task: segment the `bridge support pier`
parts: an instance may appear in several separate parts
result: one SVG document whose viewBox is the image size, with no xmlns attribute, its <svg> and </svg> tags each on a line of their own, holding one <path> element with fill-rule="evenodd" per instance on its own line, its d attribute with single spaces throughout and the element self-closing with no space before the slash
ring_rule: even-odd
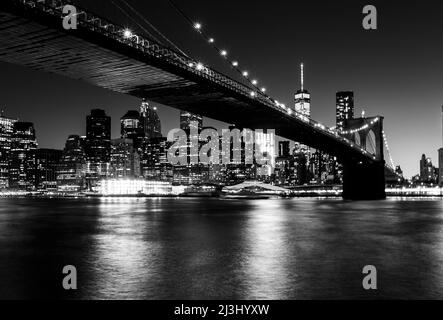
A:
<svg viewBox="0 0 443 320">
<path fill-rule="evenodd" d="M 350 161 L 343 162 L 343 198 L 346 200 L 379 200 L 386 199 L 385 184 L 385 162 L 381 161 L 374 163 L 370 163 Z"/>
</svg>

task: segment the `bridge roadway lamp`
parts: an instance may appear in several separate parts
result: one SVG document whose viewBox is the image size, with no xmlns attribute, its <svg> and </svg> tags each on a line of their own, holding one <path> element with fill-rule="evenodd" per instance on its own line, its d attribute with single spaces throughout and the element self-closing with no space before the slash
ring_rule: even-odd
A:
<svg viewBox="0 0 443 320">
<path fill-rule="evenodd" d="M 128 39 L 132 38 L 133 34 L 131 30 L 127 29 L 125 29 L 123 33 L 124 38 Z"/>
</svg>

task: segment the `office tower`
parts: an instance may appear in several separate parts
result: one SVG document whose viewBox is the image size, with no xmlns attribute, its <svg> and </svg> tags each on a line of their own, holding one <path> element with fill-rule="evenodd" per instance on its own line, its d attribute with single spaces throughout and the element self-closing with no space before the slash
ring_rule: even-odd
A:
<svg viewBox="0 0 443 320">
<path fill-rule="evenodd" d="M 111 118 L 106 115 L 105 111 L 99 109 L 91 110 L 91 114 L 87 116 L 86 133 L 86 146 L 85 150 L 88 164 L 88 172 L 90 175 L 105 176 L 109 175 L 109 167 L 111 151 Z"/>
<path fill-rule="evenodd" d="M 278 156 L 281 157 L 288 158 L 290 155 L 290 141 L 279 141 L 279 149 Z"/>
<path fill-rule="evenodd" d="M 144 178 L 149 180 L 166 181 L 172 181 L 173 171 L 172 165 L 168 161 L 167 155 L 168 149 L 171 145 L 166 138 L 160 137 L 158 138 L 152 138 L 146 141 L 143 148 L 145 151 L 141 160 L 141 168 L 142 174 Z"/>
<path fill-rule="evenodd" d="M 275 132 L 270 131 L 266 131 L 260 132 L 258 129 L 255 133 L 255 139 L 256 157 L 260 157 L 263 162 L 267 161 L 266 165 L 259 163 L 259 166 L 257 168 L 257 176 L 262 177 L 268 177 L 272 174 L 275 167 Z"/>
<path fill-rule="evenodd" d="M 113 139 L 111 145 L 111 177 L 119 179 L 124 178 L 136 178 L 140 177 L 140 157 L 138 153 L 134 147 L 133 139 Z"/>
<path fill-rule="evenodd" d="M 203 123 L 203 117 L 199 115 L 193 114 L 189 112 L 185 111 L 181 111 L 180 116 L 180 128 L 185 131 L 189 131 L 190 129 L 197 130 L 199 133 L 202 129 Z"/>
<path fill-rule="evenodd" d="M 141 132 L 142 137 L 148 139 L 162 137 L 161 126 L 161 122 L 159 117 L 157 113 L 157 108 L 152 106 L 143 98 L 142 104 L 140 108 L 140 120 L 139 124 Z"/>
<path fill-rule="evenodd" d="M 296 92 L 295 97 L 295 111 L 298 117 L 305 121 L 309 121 L 309 120 L 311 116 L 311 97 L 309 91 L 304 89 L 304 64 L 301 64 L 301 88 Z"/>
<path fill-rule="evenodd" d="M 343 130 L 345 121 L 349 119 L 354 119 L 354 93 L 351 91 L 344 91 L 342 92 L 337 92 L 336 97 L 336 126 L 338 130 Z"/>
<path fill-rule="evenodd" d="M 140 114 L 138 111 L 134 110 L 129 110 L 121 119 L 121 138 L 124 139 L 130 139 L 133 141 L 134 145 L 135 148 L 138 149 L 138 139 L 140 136 Z"/>
<path fill-rule="evenodd" d="M 9 188 L 9 167 L 12 136 L 13 132 L 13 127 L 17 120 L 5 117 L 3 111 L 1 111 L 0 118 L 0 189 Z"/>
<path fill-rule="evenodd" d="M 442 187 L 443 187 L 443 148 L 441 148 L 438 150 L 439 158 L 439 186 Z M 443 137 L 443 105 L 442 107 L 442 139 Z M 442 141 L 443 143 L 443 138 Z"/>
<path fill-rule="evenodd" d="M 206 170 L 209 171 L 208 166 L 199 163 L 199 150 L 204 142 L 200 140 L 199 134 L 200 134 L 203 128 L 203 117 L 186 111 L 180 111 L 180 129 L 186 132 L 188 136 L 188 165 L 176 166 L 174 168 L 174 181 L 182 181 L 183 184 L 199 184 L 204 183 Z"/>
<path fill-rule="evenodd" d="M 425 183 L 431 184 L 436 183 L 438 179 L 436 173 L 436 171 L 434 167 L 430 158 L 427 158 L 425 154 L 423 154 L 421 159 L 420 162 L 420 174 L 419 179 L 420 177 L 420 182 Z"/>
<path fill-rule="evenodd" d="M 67 140 L 62 154 L 61 165 L 57 176 L 58 186 L 61 191 L 80 191 L 83 187 L 85 183 L 86 170 L 85 137 L 81 137 L 77 135 L 70 135 Z"/>
<path fill-rule="evenodd" d="M 37 189 L 42 190 L 42 189 L 49 190 L 57 190 L 57 181 L 58 173 L 61 167 L 62 154 L 62 150 L 46 149 L 38 149 L 33 151 L 35 154 L 34 158 L 35 162 L 34 166 L 35 174 L 35 185 Z"/>
<path fill-rule="evenodd" d="M 35 155 L 34 150 L 36 150 L 38 146 L 34 127 L 33 123 L 25 122 L 15 122 L 13 126 L 13 130 L 11 142 L 10 167 L 9 183 L 11 188 L 26 189 L 33 189 L 36 183 L 35 169 L 33 170 L 35 162 Z"/>
</svg>

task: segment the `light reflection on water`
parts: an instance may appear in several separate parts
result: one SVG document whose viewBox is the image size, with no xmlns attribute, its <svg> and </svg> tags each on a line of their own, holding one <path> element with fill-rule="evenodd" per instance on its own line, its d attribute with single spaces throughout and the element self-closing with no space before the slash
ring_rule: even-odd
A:
<svg viewBox="0 0 443 320">
<path fill-rule="evenodd" d="M 49 200 L 41 199 L 0 199 L 0 298 L 145 299 L 301 299 L 320 298 L 329 299 L 352 298 L 443 298 L 443 202 L 435 199 L 398 199 L 370 202 L 349 202 L 327 199 L 224 200 L 220 199 L 175 199 L 163 198 L 141 199 L 106 199 Z M 79 291 L 67 292 L 61 289 L 62 267 L 68 264 L 76 265 L 79 273 Z M 361 285 L 363 265 L 375 265 L 379 273 L 379 290 L 375 292 L 364 292 Z"/>
</svg>

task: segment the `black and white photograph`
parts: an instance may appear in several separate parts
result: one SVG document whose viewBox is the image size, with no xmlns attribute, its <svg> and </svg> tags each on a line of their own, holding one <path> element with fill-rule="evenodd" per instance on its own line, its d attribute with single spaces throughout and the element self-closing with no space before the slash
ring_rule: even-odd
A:
<svg viewBox="0 0 443 320">
<path fill-rule="evenodd" d="M 334 1 L 172 0 L 0 0 L 0 300 L 171 301 L 158 319 L 182 319 L 256 317 L 269 320 L 279 307 L 271 302 L 318 300 L 443 300 L 443 3 L 426 0 L 420 2 L 340 0 Z"/>
</svg>

